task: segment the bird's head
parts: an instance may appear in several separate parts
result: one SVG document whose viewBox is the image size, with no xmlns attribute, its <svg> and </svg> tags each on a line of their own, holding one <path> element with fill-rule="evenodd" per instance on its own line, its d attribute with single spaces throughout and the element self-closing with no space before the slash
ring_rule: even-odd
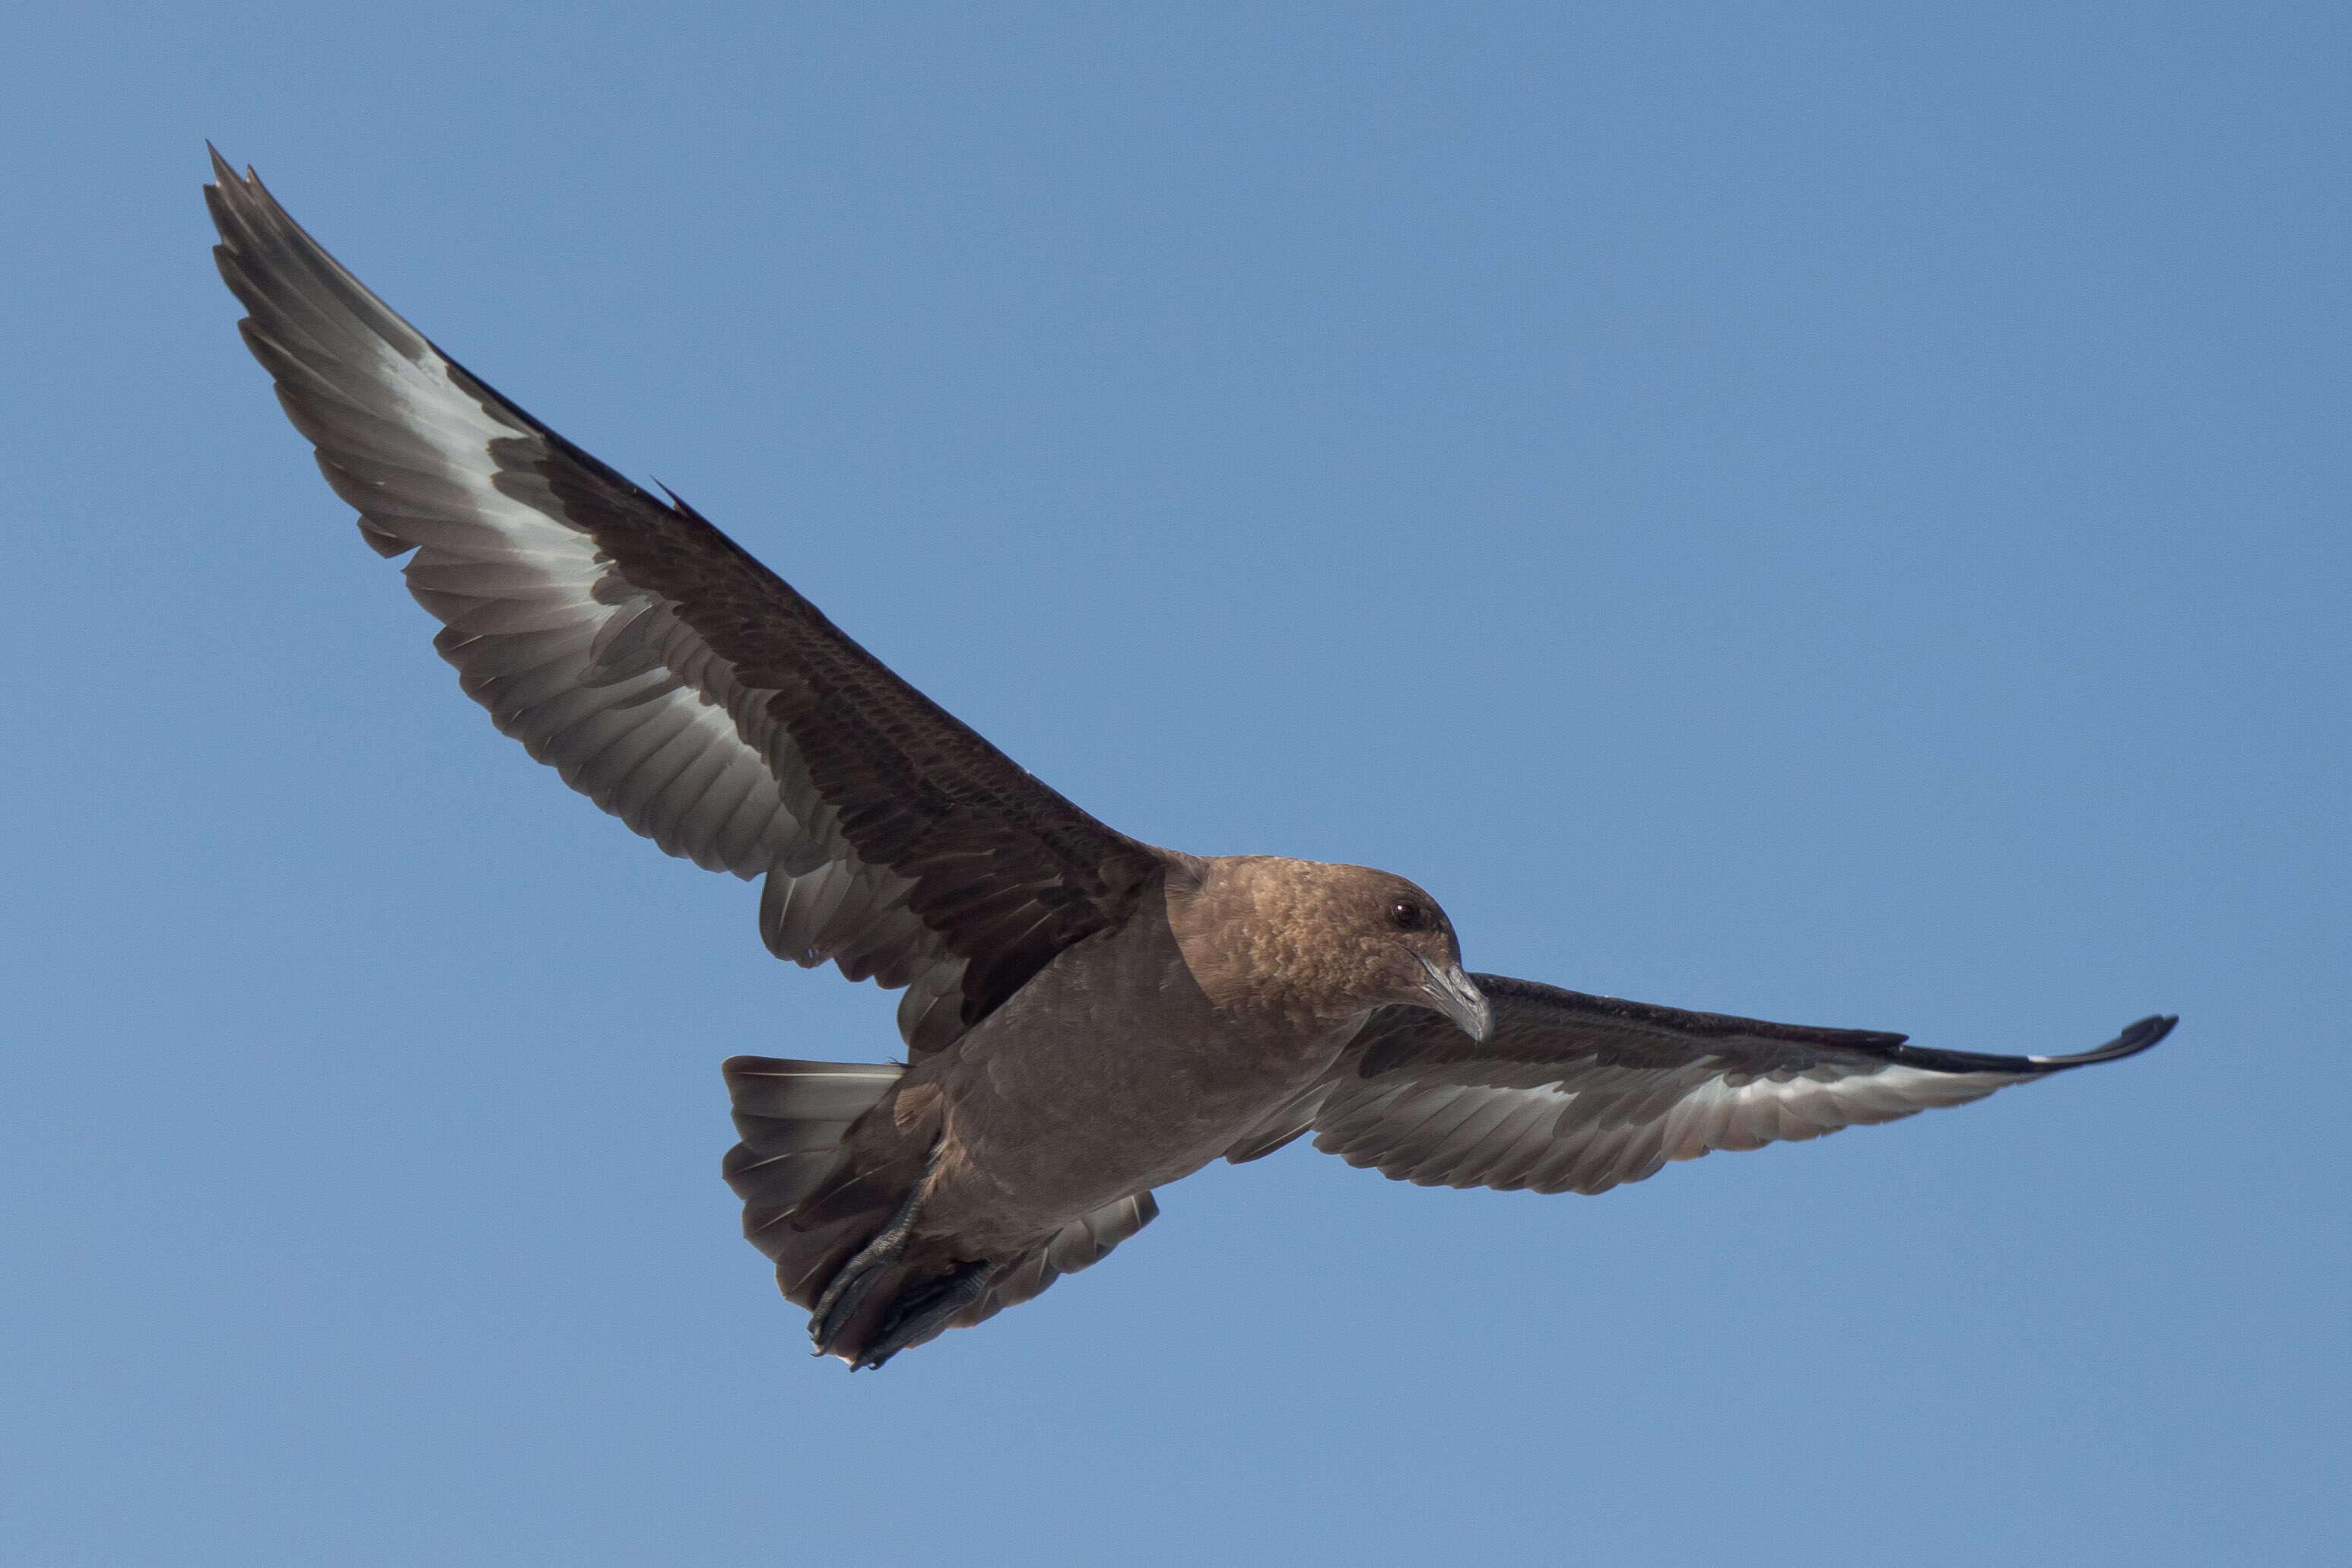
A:
<svg viewBox="0 0 2352 1568">
<path fill-rule="evenodd" d="M 1204 862 L 1197 898 L 1179 919 L 1179 935 L 1193 970 L 1212 994 L 1233 1003 L 1259 996 L 1332 1020 L 1392 1004 L 1425 1008 L 1443 1014 L 1476 1039 L 1485 1039 L 1493 1021 L 1489 1003 L 1461 966 L 1459 943 L 1446 913 L 1426 891 L 1403 878 L 1366 867 L 1265 857 L 1232 857 Z"/>
<path fill-rule="evenodd" d="M 1349 900 L 1346 912 L 1354 946 L 1366 963 L 1362 989 L 1386 1002 L 1430 1008 L 1446 1016 L 1475 1040 L 1485 1040 L 1493 1026 L 1491 1005 L 1461 966 L 1459 942 L 1445 912 L 1424 890 L 1402 878 L 1364 868 L 1343 868 L 1362 874 L 1361 896 Z"/>
</svg>

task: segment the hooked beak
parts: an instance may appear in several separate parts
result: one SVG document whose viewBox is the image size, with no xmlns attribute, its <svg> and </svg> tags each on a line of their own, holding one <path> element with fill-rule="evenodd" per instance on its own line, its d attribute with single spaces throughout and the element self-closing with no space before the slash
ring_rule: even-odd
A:
<svg viewBox="0 0 2352 1568">
<path fill-rule="evenodd" d="M 1430 1005 L 1446 1016 L 1475 1041 L 1484 1042 L 1492 1031 L 1492 1008 L 1486 997 L 1458 964 L 1442 967 L 1416 951 L 1415 954 L 1429 976 L 1422 990 Z"/>
</svg>

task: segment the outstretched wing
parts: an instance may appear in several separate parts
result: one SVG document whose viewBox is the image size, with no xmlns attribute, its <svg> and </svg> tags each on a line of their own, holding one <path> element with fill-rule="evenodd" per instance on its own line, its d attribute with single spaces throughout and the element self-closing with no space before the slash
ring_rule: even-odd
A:
<svg viewBox="0 0 2352 1568">
<path fill-rule="evenodd" d="M 2009 1057 L 1914 1047 L 1897 1034 L 1815 1028 L 1682 1011 L 1481 973 L 1473 977 L 1492 1003 L 1495 1027 L 1485 1042 L 1473 1041 L 1449 1020 L 1420 1008 L 1391 1007 L 1377 1014 L 1307 1099 L 1234 1151 L 1234 1158 L 1252 1158 L 1311 1128 L 1318 1149 L 1415 1184 L 1593 1193 L 1654 1174 L 1666 1162 L 1801 1139 L 1979 1099 L 2007 1085 L 2138 1053 L 2165 1037 L 2176 1018 L 2145 1017 L 2099 1049 L 2067 1057 Z"/>
<path fill-rule="evenodd" d="M 415 551 L 404 570 L 412 594 L 445 625 L 435 644 L 499 726 L 583 794 L 673 855 L 764 882 L 761 936 L 779 956 L 909 990 L 898 1016 L 910 1052 L 940 1049 L 1008 996 L 1061 948 L 1124 918 L 1161 858 L 1045 786 L 842 634 L 802 596 L 680 501 L 657 500 L 523 412 L 445 355 L 357 281 L 293 222 L 249 171 L 241 179 L 215 154 L 207 201 L 222 239 L 215 253 L 225 279 L 249 312 L 240 329 L 336 492 L 359 510 L 362 535 L 385 556 Z"/>
</svg>

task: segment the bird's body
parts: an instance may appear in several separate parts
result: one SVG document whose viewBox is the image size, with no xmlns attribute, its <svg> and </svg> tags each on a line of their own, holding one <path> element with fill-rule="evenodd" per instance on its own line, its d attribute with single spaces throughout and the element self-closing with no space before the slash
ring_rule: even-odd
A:
<svg viewBox="0 0 2352 1568">
<path fill-rule="evenodd" d="M 982 1263 L 1007 1286 L 986 1302 L 989 1310 L 1027 1293 L 1023 1271 L 1092 1258 L 1156 1213 L 1150 1193 L 1227 1153 L 1331 1070 L 1385 994 L 1411 996 L 1427 977 L 1393 964 L 1383 985 L 1381 947 L 1362 952 L 1348 911 L 1427 897 L 1407 882 L 1368 868 L 1257 857 L 1198 858 L 1171 853 L 1125 920 L 1065 948 L 1005 1002 L 954 1041 L 891 1079 L 840 1136 L 805 1133 L 789 1098 L 812 1064 L 739 1058 L 727 1064 L 745 1140 L 729 1160 L 729 1177 L 747 1204 L 746 1233 L 776 1260 L 789 1297 L 813 1308 L 855 1247 L 919 1192 L 888 1291 L 891 1298 Z M 843 1355 L 859 1362 L 877 1324 L 861 1321 L 837 1340 Z"/>
<path fill-rule="evenodd" d="M 259 184 L 215 160 L 211 202 L 223 277 L 249 310 L 243 333 L 373 548 L 403 555 L 410 591 L 444 626 L 435 643 L 497 724 L 581 792 L 667 851 L 763 883 L 759 930 L 776 955 L 899 989 L 904 1066 L 733 1057 L 725 1066 L 740 1139 L 725 1169 L 786 1296 L 809 1309 L 817 1348 L 862 1366 L 1019 1301 L 1099 1258 L 1157 1213 L 1152 1191 L 1216 1158 L 1253 1160 L 1310 1131 L 1318 1147 L 1412 1182 L 1592 1193 L 1717 1149 L 1752 1148 L 1979 1098 L 2005 1085 L 2146 1049 L 2173 1020 L 2145 1018 L 2099 1050 L 2062 1058 L 1920 1050 L 1895 1035 L 1771 1024 L 1623 1002 L 1463 970 L 1455 931 L 1428 893 L 1385 871 L 1261 856 L 1202 858 L 1134 840 L 1076 807 L 919 694 L 682 501 L 656 499 L 551 431 L 443 354 L 309 238 Z"/>
<path fill-rule="evenodd" d="M 1221 948 L 1221 941 L 1254 929 L 1246 914 L 1203 910 L 1223 865 L 1211 860 L 1194 877 L 1174 872 L 1160 880 L 1126 924 L 1075 943 L 955 1045 L 911 1068 L 899 1097 L 936 1095 L 942 1142 L 960 1172 L 932 1219 L 972 1235 L 989 1235 L 1000 1219 L 1052 1229 L 1105 1204 L 1174 1181 L 1224 1153 L 1239 1135 L 1326 1071 L 1360 1029 L 1371 1006 L 1342 994 L 1320 997 L 1280 972 L 1242 971 Z"/>
</svg>

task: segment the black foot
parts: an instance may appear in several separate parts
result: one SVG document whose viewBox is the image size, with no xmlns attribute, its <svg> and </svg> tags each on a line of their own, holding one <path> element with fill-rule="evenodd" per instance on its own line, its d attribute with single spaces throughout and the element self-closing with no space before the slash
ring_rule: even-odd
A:
<svg viewBox="0 0 2352 1568">
<path fill-rule="evenodd" d="M 892 1219 L 866 1245 L 842 1266 L 815 1303 L 809 1323 L 811 1339 L 817 1354 L 834 1353 L 834 1345 L 882 1272 L 901 1260 L 912 1227 L 923 1184 L 918 1182 Z"/>
<path fill-rule="evenodd" d="M 929 1336 L 947 1320 L 973 1303 L 983 1293 L 992 1268 L 988 1263 L 961 1264 L 956 1273 L 941 1278 L 916 1294 L 898 1302 L 885 1320 L 874 1342 L 852 1367 L 852 1371 L 878 1368 L 898 1352 Z"/>
</svg>

